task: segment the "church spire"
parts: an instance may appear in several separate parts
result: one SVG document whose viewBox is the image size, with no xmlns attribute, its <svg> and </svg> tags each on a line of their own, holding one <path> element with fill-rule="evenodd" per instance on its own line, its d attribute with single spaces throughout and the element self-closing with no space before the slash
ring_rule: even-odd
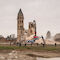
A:
<svg viewBox="0 0 60 60">
<path fill-rule="evenodd" d="M 18 14 L 17 18 L 18 20 L 21 15 L 24 19 L 23 13 L 21 9 L 21 7 L 18 13 Z"/>
<path fill-rule="evenodd" d="M 18 14 L 22 14 L 23 15 L 21 8 L 20 9 Z"/>
</svg>

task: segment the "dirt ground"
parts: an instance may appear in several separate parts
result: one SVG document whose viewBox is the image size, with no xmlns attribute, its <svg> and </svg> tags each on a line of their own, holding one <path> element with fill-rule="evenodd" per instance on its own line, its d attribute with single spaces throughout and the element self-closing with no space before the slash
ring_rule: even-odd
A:
<svg viewBox="0 0 60 60">
<path fill-rule="evenodd" d="M 8 59 L 13 60 L 36 60 L 36 57 L 38 57 L 48 58 L 53 57 L 60 57 L 60 53 L 52 52 L 41 52 L 43 51 L 39 52 L 29 51 L 25 51 L 13 50 L 0 50 L 0 60 L 10 60 Z"/>
</svg>

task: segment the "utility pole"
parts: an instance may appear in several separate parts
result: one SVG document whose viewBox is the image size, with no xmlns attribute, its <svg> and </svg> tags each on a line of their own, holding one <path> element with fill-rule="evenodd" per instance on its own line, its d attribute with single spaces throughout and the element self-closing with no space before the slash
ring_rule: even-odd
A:
<svg viewBox="0 0 60 60">
<path fill-rule="evenodd" d="M 36 35 L 36 21 L 34 19 L 33 23 L 34 21 L 34 27 L 35 25 L 34 29 L 35 27 L 35 37 Z"/>
</svg>

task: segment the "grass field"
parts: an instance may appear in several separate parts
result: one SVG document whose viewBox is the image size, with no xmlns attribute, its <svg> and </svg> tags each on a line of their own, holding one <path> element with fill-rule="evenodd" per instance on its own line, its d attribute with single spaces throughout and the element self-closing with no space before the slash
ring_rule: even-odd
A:
<svg viewBox="0 0 60 60">
<path fill-rule="evenodd" d="M 32 51 L 38 51 L 36 52 L 43 51 L 49 51 L 56 52 L 60 52 L 60 46 L 59 45 L 55 47 L 56 46 L 49 45 L 44 46 L 46 47 L 40 46 L 19 46 L 21 47 L 17 46 L 0 46 L 0 50 L 21 50 L 25 51 L 23 50 Z"/>
</svg>

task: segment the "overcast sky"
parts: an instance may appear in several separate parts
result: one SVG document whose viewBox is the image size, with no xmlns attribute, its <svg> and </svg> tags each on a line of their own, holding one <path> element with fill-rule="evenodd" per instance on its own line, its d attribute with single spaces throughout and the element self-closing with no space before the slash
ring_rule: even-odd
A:
<svg viewBox="0 0 60 60">
<path fill-rule="evenodd" d="M 60 33 L 60 0 L 0 0 L 0 35 L 2 35 L 6 37 L 8 35 L 12 34 L 16 34 L 17 36 L 17 15 L 20 8 L 22 9 L 24 16 L 24 25 L 25 29 L 28 29 L 28 23 L 34 20 L 36 20 L 37 28 L 37 35 L 40 35 L 38 36 L 43 35 L 45 36 L 47 31 L 49 31 L 47 30 L 51 31 L 52 35 L 55 35 L 56 33 Z"/>
</svg>

